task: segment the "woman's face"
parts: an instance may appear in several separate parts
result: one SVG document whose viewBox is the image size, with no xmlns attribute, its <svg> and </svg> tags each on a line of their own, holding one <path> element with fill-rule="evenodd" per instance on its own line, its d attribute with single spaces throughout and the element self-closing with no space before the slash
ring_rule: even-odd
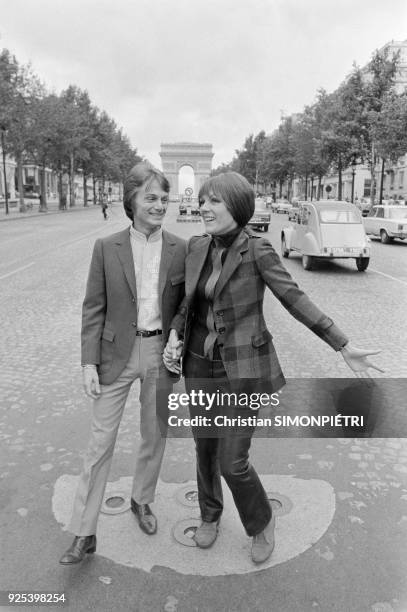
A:
<svg viewBox="0 0 407 612">
<path fill-rule="evenodd" d="M 204 222 L 206 232 L 213 235 L 222 235 L 236 228 L 237 228 L 237 223 L 227 208 L 225 202 L 219 197 L 213 194 L 202 196 L 199 201 L 200 209 L 200 213 Z"/>
</svg>

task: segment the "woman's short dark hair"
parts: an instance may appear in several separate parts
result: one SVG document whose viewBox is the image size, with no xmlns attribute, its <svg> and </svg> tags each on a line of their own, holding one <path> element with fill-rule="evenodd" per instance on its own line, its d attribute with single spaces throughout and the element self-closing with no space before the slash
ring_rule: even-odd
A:
<svg viewBox="0 0 407 612">
<path fill-rule="evenodd" d="M 223 200 L 227 208 L 237 223 L 239 227 L 244 227 L 253 215 L 255 208 L 255 193 L 249 182 L 240 174 L 236 172 L 227 172 L 208 178 L 202 185 L 199 191 L 198 197 L 199 201 L 205 195 L 209 197 L 213 195 Z"/>
<path fill-rule="evenodd" d="M 145 187 L 147 192 L 153 182 L 157 181 L 162 190 L 169 193 L 170 189 L 170 185 L 167 179 L 162 172 L 155 168 L 150 164 L 146 162 L 140 162 L 131 169 L 124 182 L 124 187 L 123 204 L 127 217 L 133 221 L 133 204 L 134 198 L 141 188 Z"/>
</svg>

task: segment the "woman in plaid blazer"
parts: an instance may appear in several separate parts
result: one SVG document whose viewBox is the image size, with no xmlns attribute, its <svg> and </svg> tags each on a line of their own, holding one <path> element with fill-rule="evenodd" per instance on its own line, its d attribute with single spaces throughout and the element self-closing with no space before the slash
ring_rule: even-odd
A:
<svg viewBox="0 0 407 612">
<path fill-rule="evenodd" d="M 345 334 L 302 292 L 286 270 L 268 240 L 252 235 L 244 229 L 254 212 L 254 191 L 243 176 L 232 172 L 210 178 L 202 186 L 199 193 L 200 212 L 208 234 L 190 239 L 186 261 L 185 284 L 185 297 L 171 325 L 172 329 L 164 355 L 165 366 L 173 372 L 180 372 L 179 359 L 183 350 L 183 368 L 188 392 L 193 388 L 192 379 L 206 379 L 204 391 L 219 389 L 226 391 L 234 388 L 235 381 L 256 381 L 258 390 L 266 383 L 269 390 L 276 392 L 284 385 L 285 381 L 263 314 L 264 291 L 267 286 L 291 314 L 342 355 L 351 368 L 358 372 L 374 366 L 365 359 L 371 352 L 351 347 Z M 202 522 L 195 535 L 198 547 L 207 548 L 215 541 L 223 505 L 220 475 L 224 477 L 232 493 L 244 527 L 248 535 L 253 537 L 251 555 L 255 563 L 262 563 L 271 555 L 274 545 L 274 517 L 264 489 L 256 472 L 249 462 L 249 450 L 255 426 L 249 425 L 242 428 L 224 428 L 219 437 L 202 437 L 197 428 L 193 428 L 197 455 L 197 483 Z M 237 406 L 229 414 L 246 416 L 250 409 Z"/>
</svg>

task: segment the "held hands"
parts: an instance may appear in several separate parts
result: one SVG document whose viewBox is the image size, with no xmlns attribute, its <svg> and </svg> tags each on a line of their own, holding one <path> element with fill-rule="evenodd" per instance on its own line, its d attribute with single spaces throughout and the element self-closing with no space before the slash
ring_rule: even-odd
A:
<svg viewBox="0 0 407 612">
<path fill-rule="evenodd" d="M 94 365 L 87 365 L 82 367 L 82 371 L 83 383 L 84 390 L 87 396 L 93 399 L 97 399 L 100 395 L 101 392 L 100 389 L 99 379 L 96 366 Z"/>
<path fill-rule="evenodd" d="M 177 332 L 175 329 L 171 329 L 169 336 L 168 341 L 163 353 L 163 358 L 164 364 L 168 370 L 176 374 L 181 374 L 181 365 L 180 360 L 182 352 L 183 342 L 179 340 Z"/>
<path fill-rule="evenodd" d="M 379 354 L 381 350 L 365 350 L 357 348 L 348 343 L 340 351 L 344 360 L 353 371 L 357 377 L 370 377 L 370 374 L 366 371 L 370 368 L 374 369 L 384 374 L 384 371 L 369 360 L 367 356 Z"/>
</svg>

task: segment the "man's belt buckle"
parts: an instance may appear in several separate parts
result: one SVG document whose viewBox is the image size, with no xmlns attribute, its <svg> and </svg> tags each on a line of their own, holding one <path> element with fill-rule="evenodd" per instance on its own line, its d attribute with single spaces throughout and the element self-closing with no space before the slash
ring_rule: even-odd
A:
<svg viewBox="0 0 407 612">
<path fill-rule="evenodd" d="M 156 330 L 138 330 L 136 331 L 136 335 L 144 337 L 149 337 L 158 335 L 162 334 L 162 330 L 158 329 Z"/>
</svg>

